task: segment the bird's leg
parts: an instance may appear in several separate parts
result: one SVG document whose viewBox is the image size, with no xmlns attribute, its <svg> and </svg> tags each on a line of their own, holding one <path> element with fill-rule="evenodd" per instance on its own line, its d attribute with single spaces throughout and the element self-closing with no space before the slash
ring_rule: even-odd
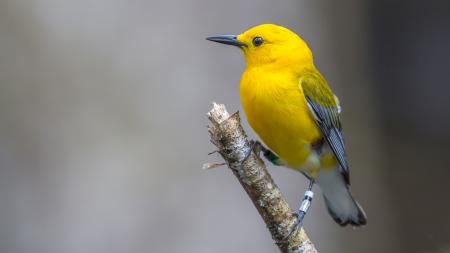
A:
<svg viewBox="0 0 450 253">
<path fill-rule="evenodd" d="M 273 164 L 278 166 L 279 165 L 283 165 L 283 164 L 280 158 L 274 153 L 263 145 L 260 141 L 250 140 L 250 148 L 248 152 L 242 161 L 243 162 L 247 160 L 250 155 L 252 151 L 259 157 L 261 152 L 262 152 L 265 158 Z"/>
<path fill-rule="evenodd" d="M 297 217 L 296 221 L 292 227 L 289 231 L 288 238 L 296 229 L 296 228 L 302 225 L 302 222 L 311 204 L 314 194 L 312 190 L 314 183 L 314 179 L 310 178 L 309 177 L 310 182 L 308 188 L 305 192 L 304 197 L 299 209 L 298 210 L 295 214 L 296 218 Z"/>
<path fill-rule="evenodd" d="M 266 148 L 264 148 L 263 153 L 264 157 L 274 165 L 279 166 L 284 165 L 283 161 L 274 153 L 270 150 Z"/>
</svg>

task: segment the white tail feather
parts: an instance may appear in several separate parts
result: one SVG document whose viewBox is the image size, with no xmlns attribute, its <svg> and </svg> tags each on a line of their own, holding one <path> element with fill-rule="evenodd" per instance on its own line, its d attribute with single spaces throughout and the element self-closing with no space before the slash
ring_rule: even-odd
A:
<svg viewBox="0 0 450 253">
<path fill-rule="evenodd" d="M 316 180 L 322 191 L 329 211 L 334 220 L 341 225 L 351 224 L 357 226 L 366 224 L 366 217 L 364 212 L 358 203 L 354 200 L 344 179 L 337 169 L 320 172 Z"/>
</svg>

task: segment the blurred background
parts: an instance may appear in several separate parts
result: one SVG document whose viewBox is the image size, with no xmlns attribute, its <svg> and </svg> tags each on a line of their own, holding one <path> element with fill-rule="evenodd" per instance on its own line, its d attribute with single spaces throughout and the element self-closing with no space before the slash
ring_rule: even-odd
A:
<svg viewBox="0 0 450 253">
<path fill-rule="evenodd" d="M 450 1 L 359 1 L 355 0 L 331 1 L 292 0 L 288 1 L 218 1 L 196 0 L 181 1 L 105 0 L 92 1 L 44 0 L 0 0 L 0 253 L 42 253 L 235 252 L 278 252 L 257 212 L 231 172 L 224 167 L 208 171 L 201 170 L 202 163 L 220 161 L 219 156 L 206 154 L 215 149 L 209 141 L 206 114 L 214 100 L 226 104 L 230 112 L 241 110 L 238 93 L 238 82 L 245 65 L 239 50 L 206 41 L 206 36 L 239 33 L 259 23 L 276 23 L 288 27 L 302 35 L 315 53 L 315 62 L 341 100 L 351 173 L 353 192 L 368 214 L 368 226 L 358 229 L 340 228 L 328 215 L 319 193 L 305 221 L 305 228 L 320 252 L 450 252 L 450 246 L 450 49 Z M 293 207 L 297 209 L 307 182 L 301 174 L 287 169 L 270 167 L 271 173 Z M 244 120 L 245 127 L 252 138 L 256 137 Z"/>
</svg>

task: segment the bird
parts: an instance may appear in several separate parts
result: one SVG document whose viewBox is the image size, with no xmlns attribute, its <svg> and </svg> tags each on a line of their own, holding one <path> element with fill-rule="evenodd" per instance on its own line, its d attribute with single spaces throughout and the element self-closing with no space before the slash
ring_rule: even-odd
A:
<svg viewBox="0 0 450 253">
<path fill-rule="evenodd" d="M 315 184 L 320 186 L 329 214 L 340 226 L 351 225 L 355 227 L 366 225 L 367 219 L 364 210 L 355 200 L 350 191 L 349 165 L 347 160 L 340 114 L 341 108 L 339 100 L 314 64 L 312 52 L 305 41 L 299 35 L 287 28 L 274 24 L 262 24 L 251 28 L 238 35 L 223 35 L 207 37 L 206 40 L 239 47 L 243 53 L 246 65 L 240 81 L 239 90 L 242 106 L 249 124 L 263 142 L 252 141 L 252 151 L 262 151 L 265 157 L 274 165 L 287 167 L 300 172 L 308 178 L 310 183 L 299 209 L 296 213 L 297 219 L 289 234 L 301 224 L 311 203 L 313 195 L 312 189 Z"/>
</svg>

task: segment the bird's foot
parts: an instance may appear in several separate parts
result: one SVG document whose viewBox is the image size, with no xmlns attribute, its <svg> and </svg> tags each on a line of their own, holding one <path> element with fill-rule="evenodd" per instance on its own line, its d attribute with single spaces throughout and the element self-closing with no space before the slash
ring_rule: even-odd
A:
<svg viewBox="0 0 450 253">
<path fill-rule="evenodd" d="M 300 210 L 296 212 L 292 215 L 296 216 L 296 221 L 292 227 L 290 229 L 288 233 L 288 237 L 299 227 L 301 227 L 303 220 L 307 212 L 301 211 Z"/>
<path fill-rule="evenodd" d="M 251 140 L 249 142 L 250 147 L 245 155 L 245 156 L 242 160 L 241 165 L 248 159 L 252 152 L 254 152 L 259 158 L 261 151 L 267 150 L 266 149 L 259 141 Z"/>
</svg>

